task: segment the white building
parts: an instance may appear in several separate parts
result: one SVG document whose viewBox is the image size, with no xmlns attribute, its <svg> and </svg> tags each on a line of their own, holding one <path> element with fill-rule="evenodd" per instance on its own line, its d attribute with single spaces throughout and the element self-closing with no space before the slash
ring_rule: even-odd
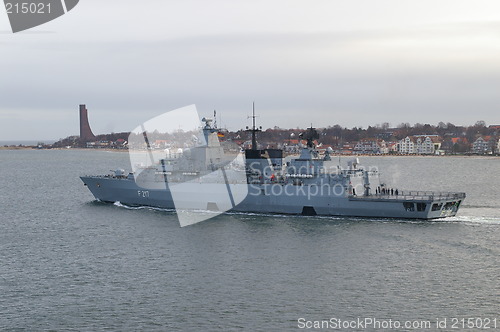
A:
<svg viewBox="0 0 500 332">
<path fill-rule="evenodd" d="M 367 154 L 387 154 L 389 151 L 385 141 L 383 140 L 363 140 L 358 142 L 355 146 L 353 150 L 354 153 Z"/>
<path fill-rule="evenodd" d="M 412 154 L 416 153 L 415 144 L 414 140 L 408 136 L 407 137 L 403 139 L 399 142 L 397 146 L 397 150 L 399 153 L 406 154 Z"/>
<path fill-rule="evenodd" d="M 490 136 L 483 136 L 485 137 L 480 136 L 474 141 L 472 149 L 472 152 L 478 154 L 484 154 L 491 153 L 495 142 L 494 141 Z"/>
<path fill-rule="evenodd" d="M 422 138 L 424 137 L 420 137 L 416 139 L 418 140 L 416 145 L 417 151 L 416 153 L 421 154 L 434 154 L 434 146 L 432 140 L 428 137 Z"/>
<path fill-rule="evenodd" d="M 397 148 L 399 153 L 406 154 L 435 154 L 437 150 L 439 150 L 441 145 L 440 140 L 438 136 L 432 135 L 434 136 L 408 136 L 399 142 Z"/>
</svg>

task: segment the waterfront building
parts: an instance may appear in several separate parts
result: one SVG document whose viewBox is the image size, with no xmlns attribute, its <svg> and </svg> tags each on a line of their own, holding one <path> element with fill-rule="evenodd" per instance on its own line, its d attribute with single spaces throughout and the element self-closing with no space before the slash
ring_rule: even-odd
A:
<svg viewBox="0 0 500 332">
<path fill-rule="evenodd" d="M 439 136 L 435 135 L 423 135 L 421 136 L 408 136 L 400 141 L 399 141 L 397 149 L 399 153 L 404 154 L 434 154 L 440 149 L 441 145 L 441 140 Z"/>
<path fill-rule="evenodd" d="M 359 154 L 386 154 L 390 151 L 389 150 L 385 141 L 386 140 L 378 140 L 373 139 L 369 140 L 362 140 L 357 143 L 353 148 L 353 152 Z"/>
<path fill-rule="evenodd" d="M 474 141 L 472 149 L 472 153 L 479 154 L 488 154 L 493 153 L 496 141 L 493 137 L 489 136 L 480 136 Z"/>
</svg>

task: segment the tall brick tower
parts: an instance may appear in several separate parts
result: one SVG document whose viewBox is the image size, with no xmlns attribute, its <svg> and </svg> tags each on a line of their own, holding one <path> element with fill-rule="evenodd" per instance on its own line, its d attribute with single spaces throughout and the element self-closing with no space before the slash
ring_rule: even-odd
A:
<svg viewBox="0 0 500 332">
<path fill-rule="evenodd" d="M 79 106 L 80 124 L 80 139 L 87 140 L 93 140 L 97 137 L 93 134 L 88 121 L 88 114 L 85 103 Z"/>
</svg>

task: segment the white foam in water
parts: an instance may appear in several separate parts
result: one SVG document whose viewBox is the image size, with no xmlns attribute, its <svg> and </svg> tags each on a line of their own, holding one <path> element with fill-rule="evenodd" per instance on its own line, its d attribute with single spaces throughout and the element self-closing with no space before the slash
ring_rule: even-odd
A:
<svg viewBox="0 0 500 332">
<path fill-rule="evenodd" d="M 466 207 L 460 209 L 457 215 L 458 216 L 446 218 L 447 221 L 460 222 L 488 224 L 500 224 L 500 213 L 499 209 L 488 207 Z"/>
<path fill-rule="evenodd" d="M 445 219 L 446 221 L 461 222 L 475 223 L 488 224 L 499 224 L 500 226 L 500 218 L 496 217 L 480 216 L 457 216 L 453 217 L 450 217 Z"/>
<path fill-rule="evenodd" d="M 176 210 L 174 209 L 162 208 L 146 206 L 131 206 L 125 205 L 118 201 L 117 201 L 113 203 L 113 205 L 118 207 L 127 209 L 132 210 L 139 210 L 144 209 L 157 211 L 168 212 L 172 212 Z"/>
</svg>

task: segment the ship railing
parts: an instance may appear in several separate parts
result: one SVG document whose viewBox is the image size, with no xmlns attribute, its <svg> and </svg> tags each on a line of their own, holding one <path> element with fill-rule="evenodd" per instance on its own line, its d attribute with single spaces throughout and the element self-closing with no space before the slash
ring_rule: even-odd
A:
<svg viewBox="0 0 500 332">
<path fill-rule="evenodd" d="M 461 199 L 465 198 L 465 193 L 457 192 L 445 192 L 425 191 L 401 191 L 401 194 L 406 196 L 419 197 L 425 197 L 431 200 L 452 199 Z"/>
<path fill-rule="evenodd" d="M 350 198 L 358 199 L 389 200 L 430 201 L 441 200 L 459 200 L 465 198 L 465 193 L 457 192 L 444 192 L 422 191 L 398 191 L 398 194 L 392 193 L 372 194 L 368 196 L 359 196 L 349 195 Z"/>
</svg>

